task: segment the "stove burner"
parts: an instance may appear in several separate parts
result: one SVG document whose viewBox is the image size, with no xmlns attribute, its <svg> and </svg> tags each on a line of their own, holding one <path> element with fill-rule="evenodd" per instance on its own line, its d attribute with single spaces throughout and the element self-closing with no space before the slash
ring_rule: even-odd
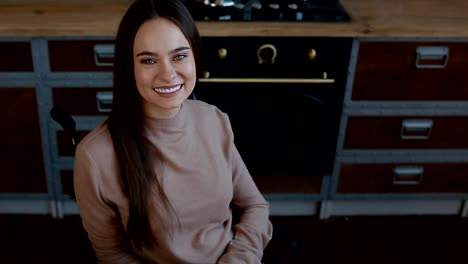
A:
<svg viewBox="0 0 468 264">
<path fill-rule="evenodd" d="M 183 1 L 190 11 L 195 20 L 200 21 L 291 21 L 322 22 L 349 22 L 351 18 L 342 5 L 339 0 L 223 0 L 187 0 Z"/>
</svg>

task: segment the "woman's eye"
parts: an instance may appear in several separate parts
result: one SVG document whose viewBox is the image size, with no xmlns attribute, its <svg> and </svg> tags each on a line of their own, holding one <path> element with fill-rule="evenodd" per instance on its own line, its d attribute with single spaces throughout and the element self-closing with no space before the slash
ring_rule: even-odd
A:
<svg viewBox="0 0 468 264">
<path fill-rule="evenodd" d="M 143 59 L 142 58 L 141 63 L 146 64 L 153 64 L 156 62 L 154 60 L 150 59 Z"/>
<path fill-rule="evenodd" d="M 175 61 L 178 61 L 183 59 L 188 56 L 184 55 L 186 54 L 178 54 L 180 55 L 176 55 L 174 58 Z"/>
</svg>

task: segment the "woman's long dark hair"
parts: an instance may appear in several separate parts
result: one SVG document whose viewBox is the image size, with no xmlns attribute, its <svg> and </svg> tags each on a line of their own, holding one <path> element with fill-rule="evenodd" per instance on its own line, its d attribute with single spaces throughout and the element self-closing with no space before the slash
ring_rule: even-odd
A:
<svg viewBox="0 0 468 264">
<path fill-rule="evenodd" d="M 148 209 L 150 205 L 149 196 L 150 189 L 156 189 L 162 205 L 168 208 L 170 204 L 155 174 L 153 163 L 157 158 L 153 149 L 144 134 L 144 116 L 142 100 L 136 86 L 134 73 L 133 50 L 135 35 L 142 24 L 151 19 L 163 18 L 168 19 L 177 25 L 187 39 L 193 51 L 197 72 L 199 68 L 199 58 L 200 38 L 194 22 L 190 14 L 183 4 L 177 0 L 136 0 L 129 8 L 122 19 L 118 29 L 115 47 L 115 56 L 113 76 L 113 96 L 112 111 L 108 120 L 108 126 L 120 168 L 120 174 L 123 191 L 127 196 L 129 204 L 129 216 L 127 226 L 127 233 L 135 248 L 140 250 L 144 247 L 150 248 L 157 245 L 151 227 L 151 222 L 157 223 L 158 219 L 149 219 Z M 161 215 L 164 210 L 158 210 L 157 214 Z"/>
</svg>

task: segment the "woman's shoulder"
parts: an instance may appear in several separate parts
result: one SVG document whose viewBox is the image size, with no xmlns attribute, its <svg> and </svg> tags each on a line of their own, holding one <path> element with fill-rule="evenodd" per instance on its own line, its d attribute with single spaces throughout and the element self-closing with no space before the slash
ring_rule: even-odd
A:
<svg viewBox="0 0 468 264">
<path fill-rule="evenodd" d="M 95 128 L 88 133 L 79 143 L 77 147 L 77 151 L 80 151 L 85 148 L 87 152 L 95 154 L 107 152 L 113 152 L 113 146 L 111 137 L 110 133 L 108 129 L 107 121 L 103 121 Z"/>
<path fill-rule="evenodd" d="M 221 131 L 226 132 L 222 134 L 231 134 L 231 126 L 230 121 L 228 115 L 221 110 L 216 106 L 203 101 L 195 100 L 187 100 L 188 107 L 187 112 L 190 112 L 190 119 L 196 123 L 195 127 L 196 126 L 202 130 L 213 131 Z"/>
<path fill-rule="evenodd" d="M 189 107 L 189 112 L 193 114 L 199 115 L 201 117 L 209 117 L 218 116 L 222 118 L 223 118 L 227 115 L 216 106 L 199 100 L 186 100 L 186 104 L 188 109 Z"/>
</svg>

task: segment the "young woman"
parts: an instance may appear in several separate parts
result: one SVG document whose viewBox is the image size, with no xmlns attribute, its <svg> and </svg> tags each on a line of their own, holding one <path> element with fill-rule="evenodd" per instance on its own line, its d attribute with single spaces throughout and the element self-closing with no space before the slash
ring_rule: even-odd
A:
<svg viewBox="0 0 468 264">
<path fill-rule="evenodd" d="M 74 176 L 75 191 L 82 221 L 100 263 L 261 263 L 262 254 L 272 235 L 272 227 L 268 217 L 269 206 L 255 185 L 234 144 L 234 140 L 228 117 L 213 105 L 187 99 L 195 87 L 198 69 L 199 36 L 193 20 L 183 4 L 175 0 L 137 0 L 130 7 L 121 21 L 116 40 L 114 71 L 113 109 L 109 118 L 86 136 L 77 147 L 75 159 Z"/>
</svg>

